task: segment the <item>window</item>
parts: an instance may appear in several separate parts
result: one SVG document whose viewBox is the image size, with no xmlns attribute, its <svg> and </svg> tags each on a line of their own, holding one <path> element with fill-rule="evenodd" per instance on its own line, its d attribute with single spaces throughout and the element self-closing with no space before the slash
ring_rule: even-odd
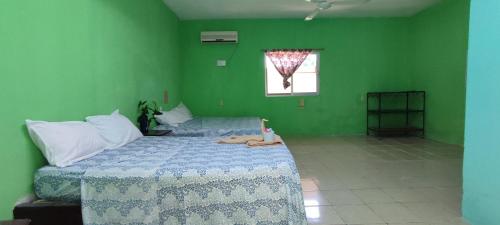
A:
<svg viewBox="0 0 500 225">
<path fill-rule="evenodd" d="M 301 65 L 289 80 L 291 84 L 288 88 L 284 89 L 283 82 L 283 78 L 277 70 L 271 60 L 265 55 L 266 81 L 266 96 L 290 96 L 311 95 L 315 95 L 319 94 L 319 52 L 314 52 L 309 54 L 305 61 Z"/>
</svg>

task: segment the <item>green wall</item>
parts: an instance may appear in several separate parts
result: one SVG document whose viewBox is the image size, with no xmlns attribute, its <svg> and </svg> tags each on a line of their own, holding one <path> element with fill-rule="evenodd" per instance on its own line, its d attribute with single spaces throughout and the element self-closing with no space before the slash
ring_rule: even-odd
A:
<svg viewBox="0 0 500 225">
<path fill-rule="evenodd" d="M 465 100 L 465 84 L 468 25 L 468 0 L 447 0 L 411 18 L 379 19 L 323 19 L 307 22 L 300 20 L 243 20 L 187 21 L 180 22 L 183 48 L 183 100 L 197 115 L 214 116 L 218 115 L 231 116 L 257 115 L 271 120 L 271 126 L 284 135 L 337 135 L 362 134 L 365 130 L 365 95 L 367 91 L 414 90 L 424 90 L 428 91 L 427 132 L 428 138 L 455 144 L 463 144 Z M 320 95 L 305 97 L 305 109 L 298 109 L 298 102 L 303 97 L 265 97 L 263 54 L 261 50 L 266 48 L 326 48 L 321 52 Z M 200 31 L 234 30 L 239 32 L 240 41 L 239 45 L 201 45 L 199 38 Z M 217 59 L 228 59 L 228 66 L 224 68 L 214 66 Z M 219 106 L 222 99 L 224 106 Z"/>
<path fill-rule="evenodd" d="M 411 88 L 427 91 L 427 121 L 426 125 L 427 137 L 433 139 L 449 143 L 463 145 L 465 109 L 465 93 L 467 50 L 469 10 L 469 0 L 447 0 L 434 7 L 419 14 L 411 19 L 412 57 L 412 64 Z"/>
<path fill-rule="evenodd" d="M 464 180 L 463 215 L 473 225 L 500 225 L 500 181 L 499 177 L 500 165 L 500 145 L 499 140 L 500 118 L 500 87 L 500 41 L 500 19 L 498 11 L 500 7 L 500 0 L 472 0 L 471 8 L 470 32 L 468 66 L 467 95 L 464 170 Z"/>
<path fill-rule="evenodd" d="M 408 53 L 410 49 L 408 19 L 330 19 L 307 22 L 300 20 L 231 20 L 209 21 L 181 21 L 183 76 L 183 100 L 192 110 L 195 115 L 216 116 L 260 116 L 270 119 L 270 125 L 281 134 L 290 135 L 302 135 L 360 134 L 365 132 L 365 96 L 367 91 L 384 90 L 400 90 L 409 88 L 410 61 Z M 262 50 L 267 48 L 325 48 L 321 53 L 320 95 L 305 97 L 305 109 L 298 108 L 300 97 L 265 97 L 264 76 L 264 54 Z M 239 32 L 239 45 L 200 45 L 200 31 L 234 30 Z M 227 68 L 215 67 L 216 59 L 228 59 Z M 223 107 L 219 106 L 221 100 L 225 101 Z"/>
<path fill-rule="evenodd" d="M 178 18 L 159 0 L 147 0 L 143 1 L 129 0 L 86 0 L 82 1 L 54 0 L 35 1 L 15 0 L 2 0 L 0 10 L 0 103 L 0 135 L 1 139 L 0 158 L 0 220 L 10 218 L 14 202 L 18 199 L 32 192 L 33 172 L 45 163 L 42 156 L 29 139 L 24 124 L 24 119 L 49 120 L 55 121 L 66 120 L 81 120 L 87 115 L 108 113 L 117 108 L 134 120 L 136 113 L 136 105 L 139 99 L 154 99 L 161 100 L 163 90 L 168 90 L 171 97 L 171 103 L 178 103 L 180 96 L 180 64 L 178 39 Z"/>
</svg>

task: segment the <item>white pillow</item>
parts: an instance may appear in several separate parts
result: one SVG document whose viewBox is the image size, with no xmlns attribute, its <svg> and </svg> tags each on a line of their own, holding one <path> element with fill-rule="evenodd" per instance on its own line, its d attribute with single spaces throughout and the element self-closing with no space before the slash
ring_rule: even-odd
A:
<svg viewBox="0 0 500 225">
<path fill-rule="evenodd" d="M 60 167 L 64 167 L 69 166 L 76 162 L 89 158 L 103 151 L 107 145 L 96 129 L 88 123 L 82 122 L 50 122 L 26 120 L 26 124 L 28 129 L 29 134 L 34 143 L 41 151 L 50 164 Z"/>
<path fill-rule="evenodd" d="M 160 124 L 167 124 L 176 127 L 180 124 L 188 121 L 193 119 L 192 115 L 188 108 L 182 103 L 181 102 L 178 106 L 170 111 L 166 112 L 162 112 L 162 114 L 160 115 L 155 115 L 155 117 Z"/>
<path fill-rule="evenodd" d="M 162 114 L 160 115 L 155 115 L 156 120 L 161 124 L 169 125 L 172 126 L 176 127 L 181 123 L 187 122 L 186 121 L 186 119 L 178 112 L 174 110 L 173 110 L 166 112 L 162 112 Z"/>
<path fill-rule="evenodd" d="M 174 110 L 175 110 L 181 114 L 183 117 L 184 115 L 184 119 L 189 120 L 193 119 L 192 114 L 188 108 L 181 102 Z"/>
<path fill-rule="evenodd" d="M 108 149 L 113 149 L 121 147 L 144 136 L 139 130 L 129 119 L 122 115 L 117 110 L 110 115 L 106 115 L 90 116 L 86 118 L 86 121 L 92 125 L 98 130 L 100 134 L 108 144 Z"/>
</svg>

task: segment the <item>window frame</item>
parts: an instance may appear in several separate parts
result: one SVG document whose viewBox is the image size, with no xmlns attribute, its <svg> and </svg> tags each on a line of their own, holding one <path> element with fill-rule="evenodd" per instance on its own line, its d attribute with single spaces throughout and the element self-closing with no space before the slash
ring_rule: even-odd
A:
<svg viewBox="0 0 500 225">
<path fill-rule="evenodd" d="M 267 64 L 266 57 L 267 57 L 265 53 L 263 55 L 264 60 L 265 86 L 265 96 L 268 97 L 285 97 L 306 96 L 319 96 L 320 92 L 320 61 L 321 56 L 319 51 L 312 51 L 311 53 L 316 55 L 316 88 L 317 88 L 316 92 L 294 92 L 293 89 L 293 74 L 290 80 L 291 86 L 291 93 L 289 94 L 284 93 L 278 94 L 269 94 L 268 92 L 267 75 L 268 77 L 267 70 Z"/>
</svg>

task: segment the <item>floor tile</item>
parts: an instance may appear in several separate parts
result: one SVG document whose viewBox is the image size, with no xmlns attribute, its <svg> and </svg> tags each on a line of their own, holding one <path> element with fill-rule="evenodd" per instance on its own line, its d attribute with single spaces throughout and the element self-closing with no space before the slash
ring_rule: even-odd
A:
<svg viewBox="0 0 500 225">
<path fill-rule="evenodd" d="M 431 225 L 428 223 L 419 223 L 421 222 L 416 223 L 410 222 L 412 223 L 387 223 L 387 225 Z"/>
<path fill-rule="evenodd" d="M 388 204 L 370 204 L 368 205 L 375 213 L 377 215 L 381 218 L 386 222 L 391 223 L 402 223 L 419 222 L 423 222 L 423 220 L 419 218 L 415 215 L 407 208 L 403 205 L 398 203 L 390 203 Z"/>
<path fill-rule="evenodd" d="M 441 222 L 429 223 L 429 225 L 468 225 L 470 224 L 466 222 L 466 221 L 461 218 L 456 218 L 446 222 Z"/>
<path fill-rule="evenodd" d="M 326 175 L 321 175 L 323 176 L 318 176 L 315 181 L 319 190 L 323 191 L 332 190 L 347 190 L 348 188 L 340 179 L 335 177 L 331 175 L 330 176 Z"/>
<path fill-rule="evenodd" d="M 431 198 L 437 193 L 437 190 L 433 188 L 389 188 L 387 189 L 382 189 L 385 193 L 389 195 L 394 199 L 399 202 L 431 202 L 435 199 Z"/>
<path fill-rule="evenodd" d="M 305 208 L 308 222 L 310 224 L 326 225 L 330 225 L 345 224 L 344 222 L 334 209 L 333 207 L 329 206 L 314 206 Z"/>
<path fill-rule="evenodd" d="M 368 178 L 362 177 L 356 177 L 356 175 L 350 175 L 352 176 L 341 178 L 340 179 L 341 181 L 347 188 L 352 189 L 361 189 L 372 188 L 376 188 L 377 186 L 371 182 L 370 181 Z"/>
<path fill-rule="evenodd" d="M 396 202 L 391 196 L 384 192 L 380 189 L 361 189 L 357 190 L 352 190 L 354 194 L 360 198 L 363 202 L 368 204 L 371 203 L 394 203 Z"/>
<path fill-rule="evenodd" d="M 314 181 L 315 180 L 308 178 L 310 179 L 303 179 L 301 180 L 302 188 L 303 191 L 317 191 L 319 190 L 318 187 Z"/>
<path fill-rule="evenodd" d="M 333 205 L 362 205 L 364 204 L 362 200 L 358 197 L 350 190 L 336 190 L 332 191 L 323 191 L 322 193 L 328 202 Z"/>
<path fill-rule="evenodd" d="M 304 205 L 307 206 L 317 206 L 332 205 L 326 199 L 323 193 L 319 191 L 310 191 L 308 192 L 304 191 L 303 193 L 304 201 Z"/>
<path fill-rule="evenodd" d="M 384 221 L 379 217 L 368 207 L 364 205 L 345 205 L 343 206 L 335 206 L 334 208 L 340 217 L 348 224 L 369 224 L 384 223 Z"/>
<path fill-rule="evenodd" d="M 430 223 L 450 223 L 459 219 L 460 215 L 456 214 L 445 205 L 438 203 L 404 203 L 405 206 L 420 219 L 424 221 Z"/>
</svg>

